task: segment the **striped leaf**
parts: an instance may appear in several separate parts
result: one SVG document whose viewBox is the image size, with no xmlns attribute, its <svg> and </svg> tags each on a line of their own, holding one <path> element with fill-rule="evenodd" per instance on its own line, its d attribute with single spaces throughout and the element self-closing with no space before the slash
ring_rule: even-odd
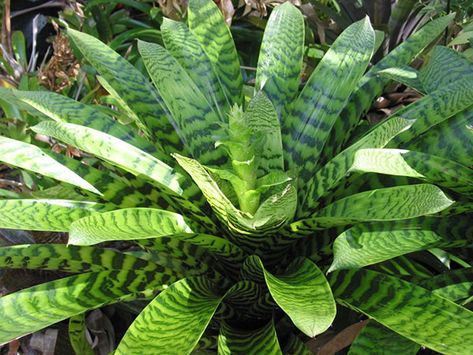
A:
<svg viewBox="0 0 473 355">
<path fill-rule="evenodd" d="M 407 253 L 439 247 L 456 247 L 467 246 L 472 242 L 461 228 L 459 233 L 453 228 L 449 230 L 443 230 L 428 220 L 422 219 L 411 220 L 391 223 L 360 224 L 349 229 L 338 236 L 333 245 L 334 259 L 329 271 L 341 269 L 359 268 L 381 262 Z M 451 225 L 462 222 L 460 218 L 445 218 L 442 222 L 446 225 Z"/>
<path fill-rule="evenodd" d="M 273 321 L 272 320 L 261 328 L 249 331 L 235 329 L 224 323 L 222 324 L 218 338 L 218 355 L 241 354 L 255 355 L 260 354 L 271 354 L 273 355 L 282 354 Z"/>
<path fill-rule="evenodd" d="M 62 121 L 81 125 L 104 132 L 135 146 L 161 159 L 167 156 L 157 150 L 156 146 L 141 137 L 129 127 L 118 123 L 109 116 L 97 109 L 66 97 L 52 92 L 42 91 L 22 91 L 14 90 L 12 92 L 14 100 L 20 104 L 27 105 L 28 108 L 33 109 L 32 114 L 37 116 L 36 111 L 46 116 L 55 121 Z"/>
<path fill-rule="evenodd" d="M 344 107 L 350 95 L 366 69 L 374 49 L 374 32 L 367 17 L 365 19 L 355 23 L 345 30 L 332 45 L 315 69 L 301 93 L 293 104 L 290 115 L 284 120 L 282 128 L 283 136 L 283 143 L 289 168 L 298 170 L 299 177 L 298 189 L 303 195 L 304 187 L 309 179 L 313 174 L 320 154 L 335 121 Z"/>
<path fill-rule="evenodd" d="M 214 111 L 205 97 L 177 61 L 170 55 L 168 51 L 159 45 L 140 41 L 138 44 L 138 48 L 145 65 L 158 91 L 174 118 L 179 136 L 193 156 L 204 164 L 218 165 L 225 161 L 222 151 L 215 148 L 215 140 L 213 136 L 223 135 L 220 118 Z"/>
<path fill-rule="evenodd" d="M 74 172 L 47 155 L 39 148 L 33 145 L 19 141 L 0 136 L 0 161 L 5 163 L 41 174 L 70 184 L 92 192 L 96 194 L 101 194 L 97 189 Z"/>
<path fill-rule="evenodd" d="M 455 115 L 473 104 L 473 89 L 467 80 L 463 80 L 444 87 L 399 111 L 375 127 L 359 140 L 334 158 L 314 175 L 311 179 L 306 199 L 300 205 L 299 213 L 312 210 L 316 207 L 321 196 L 334 187 L 347 175 L 349 169 L 353 163 L 355 152 L 360 149 L 369 148 L 382 148 L 389 144 L 395 137 L 409 129 L 420 119 L 439 122 Z M 394 143 L 392 147 L 399 147 Z"/>
<path fill-rule="evenodd" d="M 90 247 L 80 247 L 72 245 L 58 244 L 28 244 L 26 245 L 19 245 L 0 247 L 0 267 L 11 269 L 35 269 L 60 271 L 77 273 L 105 271 L 110 270 L 128 270 L 155 271 L 158 269 L 158 265 L 136 257 L 117 252 L 113 250 Z"/>
<path fill-rule="evenodd" d="M 76 245 L 91 245 L 106 241 L 115 240 L 130 240 L 143 239 L 182 233 L 191 233 L 192 231 L 181 215 L 171 212 L 162 210 L 145 208 L 130 208 L 98 214 L 86 217 L 71 224 L 69 231 L 69 243 Z"/>
<path fill-rule="evenodd" d="M 182 193 L 177 174 L 169 166 L 145 152 L 119 139 L 94 129 L 74 124 L 59 122 L 42 122 L 32 128 L 32 130 L 38 133 L 50 136 L 97 156 L 107 161 L 112 162 L 119 167 L 136 175 L 142 175 L 156 182 L 162 187 L 170 190 L 178 194 Z"/>
<path fill-rule="evenodd" d="M 464 340 L 473 338 L 473 330 L 470 326 L 473 321 L 473 312 L 458 305 L 423 288 L 391 276 L 368 270 L 360 269 L 361 270 L 337 271 L 329 277 L 334 295 L 338 302 L 365 314 L 376 321 L 409 339 L 441 353 L 454 353 L 463 354 L 473 351 L 472 344 Z M 376 292 L 371 291 L 376 288 Z"/>
<path fill-rule="evenodd" d="M 407 355 L 416 355 L 420 349 L 420 345 L 386 328 L 372 319 L 362 330 L 350 347 L 348 355 L 361 355 L 379 353 L 381 350 L 383 355 L 396 355 L 400 354 Z"/>
<path fill-rule="evenodd" d="M 194 35 L 183 22 L 174 21 L 164 17 L 161 27 L 161 31 L 164 43 L 166 48 L 185 70 L 200 90 L 208 100 L 215 112 L 219 113 L 222 118 L 224 117 L 223 113 L 229 111 L 230 105 L 223 90 L 212 64 Z"/>
<path fill-rule="evenodd" d="M 277 7 L 273 10 L 266 26 L 258 61 L 255 88 L 257 91 L 262 90 L 271 101 L 275 108 L 278 116 L 281 122 L 286 118 L 282 115 L 286 113 L 288 104 L 292 102 L 298 92 L 303 61 L 304 35 L 304 23 L 303 16 L 297 8 L 288 2 Z"/>
<path fill-rule="evenodd" d="M 325 228 L 346 225 L 356 222 L 379 221 L 388 221 L 412 218 L 436 213 L 441 211 L 455 203 L 447 197 L 442 190 L 433 185 L 425 184 L 419 184 L 413 185 L 398 186 L 367 191 L 352 195 L 337 201 L 324 208 L 315 214 L 310 218 L 295 222 L 291 226 L 293 231 L 317 228 Z"/>
<path fill-rule="evenodd" d="M 94 213 L 106 210 L 106 206 L 90 202 L 80 202 L 68 200 L 51 200 L 17 199 L 11 200 L 0 200 L 0 228 L 48 231 L 57 231 L 64 232 L 68 230 L 71 223 L 79 219 L 90 215 Z"/>
<path fill-rule="evenodd" d="M 160 293 L 140 314 L 128 329 L 114 354 L 136 354 L 148 352 L 164 352 L 180 354 L 190 354 L 195 347 L 210 321 L 223 297 L 214 295 L 212 291 L 214 285 L 204 277 L 179 280 Z"/>
<path fill-rule="evenodd" d="M 92 36 L 68 28 L 68 35 L 84 56 L 94 67 L 98 72 L 110 85 L 135 114 L 140 119 L 139 126 L 149 137 L 157 138 L 162 147 L 168 152 L 173 151 L 183 151 L 183 146 L 173 128 L 172 118 L 168 113 L 162 100 L 148 81 L 139 71 L 117 53 Z"/>
<path fill-rule="evenodd" d="M 420 93 L 425 94 L 425 89 L 420 79 L 420 75 L 419 71 L 409 66 L 405 65 L 405 66 L 390 68 L 385 69 L 379 72 L 379 75 L 385 76 L 391 80 L 396 81 L 413 89 Z"/>
<path fill-rule="evenodd" d="M 420 72 L 420 79 L 427 92 L 433 92 L 439 88 L 453 82 L 464 79 L 465 75 L 473 79 L 473 63 L 454 50 L 443 46 L 436 46 L 430 53 L 427 63 L 422 68 Z"/>
<path fill-rule="evenodd" d="M 87 340 L 86 333 L 86 326 L 85 313 L 76 315 L 70 318 L 69 323 L 69 340 L 72 347 L 76 355 L 94 355 L 94 352 L 91 346 Z"/>
<path fill-rule="evenodd" d="M 255 95 L 249 103 L 247 108 L 244 114 L 251 133 L 252 139 L 257 140 L 254 153 L 258 168 L 258 177 L 264 176 L 272 172 L 284 170 L 284 163 L 281 132 L 277 114 L 273 105 L 263 92 L 260 92 Z"/>
<path fill-rule="evenodd" d="M 189 28 L 210 60 L 221 83 L 230 105 L 237 104 L 241 105 L 243 100 L 242 91 L 243 82 L 241 74 L 239 61 L 230 30 L 225 23 L 223 16 L 218 8 L 212 0 L 189 0 L 188 19 Z"/>
<path fill-rule="evenodd" d="M 336 315 L 336 305 L 329 285 L 322 271 L 310 260 L 301 258 L 294 261 L 293 263 L 285 273 L 277 276 L 270 273 L 265 269 L 261 261 L 259 261 L 268 288 L 271 295 L 279 306 L 289 317 L 298 329 L 309 337 L 313 337 L 322 333 L 330 327 Z"/>
<path fill-rule="evenodd" d="M 437 295 L 453 301 L 462 303 L 466 300 L 469 300 L 472 295 L 473 279 L 473 268 L 460 269 L 451 271 L 426 279 L 420 281 L 419 285 L 434 292 Z"/>
<path fill-rule="evenodd" d="M 431 128 L 415 139 L 404 145 L 406 149 L 428 152 L 432 154 L 456 161 L 466 166 L 472 167 L 471 158 L 473 155 L 473 108 L 470 108 Z"/>
<path fill-rule="evenodd" d="M 361 149 L 355 153 L 354 162 L 350 169 L 353 172 L 367 172 L 401 176 L 413 177 L 448 188 L 454 191 L 470 196 L 473 192 L 473 170 L 455 162 L 432 155 L 424 153 L 397 149 Z"/>
<path fill-rule="evenodd" d="M 357 86 L 357 90 L 352 95 L 347 106 L 344 109 L 335 123 L 327 143 L 322 154 L 320 163 L 323 165 L 341 151 L 343 147 L 350 138 L 361 117 L 370 107 L 373 100 L 381 94 L 384 88 L 389 82 L 389 78 L 379 75 L 379 72 L 385 69 L 409 64 L 432 42 L 442 33 L 456 15 L 451 14 L 429 22 L 413 34 L 387 55 L 369 70 L 360 81 Z"/>
<path fill-rule="evenodd" d="M 156 289 L 161 289 L 164 283 L 176 281 L 171 276 L 154 272 L 130 271 L 106 271 L 82 274 L 61 279 L 36 286 L 4 296 L 0 298 L 0 314 L 2 321 L 0 325 L 0 345 L 13 339 L 38 330 L 91 309 L 126 299 L 130 300 L 141 294 L 151 295 Z"/>
</svg>

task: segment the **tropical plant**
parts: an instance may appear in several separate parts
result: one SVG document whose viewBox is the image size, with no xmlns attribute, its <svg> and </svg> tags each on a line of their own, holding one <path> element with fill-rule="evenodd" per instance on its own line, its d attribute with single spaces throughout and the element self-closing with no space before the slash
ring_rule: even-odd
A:
<svg viewBox="0 0 473 355">
<path fill-rule="evenodd" d="M 161 29 L 166 47 L 139 41 L 138 48 L 154 86 L 135 67 L 94 37 L 70 29 L 67 34 L 129 114 L 128 126 L 114 119 L 114 111 L 86 105 L 53 93 L 1 90 L 2 95 L 43 120 L 31 130 L 92 155 L 96 159 L 76 160 L 5 137 L 0 138 L 1 161 L 60 182 L 53 187 L 40 188 L 30 196 L 0 200 L 0 228 L 69 232 L 69 245 L 23 245 L 0 248 L 0 265 L 5 268 L 34 268 L 60 270 L 76 274 L 0 297 L 0 344 L 71 317 L 71 339 L 78 353 L 91 353 L 84 339 L 84 312 L 111 303 L 144 298 L 151 299 L 126 332 L 115 354 L 169 353 L 184 354 L 201 348 L 226 353 L 306 353 L 304 339 L 324 333 L 336 319 L 337 307 L 343 323 L 348 308 L 372 318 L 354 344 L 350 353 L 362 353 L 385 346 L 395 353 L 416 353 L 421 345 L 444 353 L 472 352 L 473 313 L 465 307 L 471 295 L 472 270 L 461 251 L 456 256 L 453 249 L 470 245 L 472 234 L 472 107 L 473 103 L 472 66 L 449 49 L 438 46 L 427 65 L 419 72 L 408 66 L 450 23 L 452 15 L 431 21 L 367 71 L 375 46 L 375 35 L 368 18 L 355 23 L 340 34 L 299 93 L 305 27 L 300 12 L 288 2 L 274 10 L 267 25 L 258 64 L 254 95 L 244 97 L 239 63 L 231 35 L 216 5 L 211 0 L 190 0 L 187 24 L 165 19 Z M 370 129 L 358 124 L 365 111 L 393 78 L 417 88 L 424 96 Z M 433 256 L 449 256 L 459 264 L 451 271 Z M 444 70 L 446 62 L 452 68 L 451 75 Z"/>
</svg>

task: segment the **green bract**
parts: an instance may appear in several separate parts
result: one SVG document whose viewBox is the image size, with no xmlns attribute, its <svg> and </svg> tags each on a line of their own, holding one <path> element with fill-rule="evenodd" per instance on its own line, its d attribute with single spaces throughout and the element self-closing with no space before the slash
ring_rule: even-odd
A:
<svg viewBox="0 0 473 355">
<path fill-rule="evenodd" d="M 370 353 L 386 346 L 395 353 L 415 353 L 420 345 L 445 353 L 473 353 L 473 313 L 462 306 L 471 295 L 471 268 L 442 274 L 405 254 L 441 248 L 464 247 L 472 244 L 473 148 L 473 65 L 445 47 L 435 47 L 419 72 L 407 65 L 447 28 L 451 15 L 431 21 L 374 66 L 368 67 L 375 48 L 375 34 L 367 18 L 353 24 L 334 42 L 304 86 L 299 91 L 304 49 L 304 26 L 302 14 L 289 3 L 276 7 L 270 16 L 259 59 L 253 97 L 244 97 L 239 63 L 232 37 L 217 7 L 209 0 L 190 0 L 188 26 L 166 19 L 162 27 L 164 46 L 139 41 L 138 47 L 152 83 L 122 57 L 93 37 L 69 29 L 70 39 L 99 73 L 103 84 L 132 120 L 124 126 L 102 110 L 50 93 L 1 90 L 2 95 L 43 120 L 31 129 L 94 155 L 100 162 L 91 166 L 28 144 L 0 137 L 0 161 L 58 180 L 58 186 L 34 192 L 34 199 L 0 200 L 0 227 L 69 232 L 69 245 L 25 245 L 0 248 L 1 267 L 61 270 L 75 275 L 0 297 L 0 344 L 70 317 L 71 343 L 79 353 L 90 353 L 84 334 L 84 311 L 112 303 L 145 297 L 152 299 L 137 317 L 117 347 L 116 354 L 187 354 L 199 349 L 229 353 L 259 354 L 308 353 L 303 341 L 327 331 L 336 317 L 336 302 L 373 319 L 354 342 L 350 353 Z M 368 130 L 359 120 L 392 79 L 414 87 L 424 96 Z M 121 252 L 89 245 L 120 239 L 133 247 Z"/>
</svg>

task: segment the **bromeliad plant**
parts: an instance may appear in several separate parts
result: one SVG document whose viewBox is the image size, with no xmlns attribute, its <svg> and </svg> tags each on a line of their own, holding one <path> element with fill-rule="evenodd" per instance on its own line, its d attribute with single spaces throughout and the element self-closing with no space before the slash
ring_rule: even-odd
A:
<svg viewBox="0 0 473 355">
<path fill-rule="evenodd" d="M 245 98 L 238 59 L 230 33 L 216 7 L 211 0 L 190 0 L 188 25 L 166 19 L 161 30 L 166 47 L 139 41 L 139 50 L 154 86 L 123 58 L 95 38 L 70 29 L 69 37 L 100 74 L 105 87 L 130 117 L 130 125 L 122 125 L 98 107 L 88 106 L 53 93 L 2 90 L 2 94 L 43 120 L 31 129 L 97 157 L 89 165 L 3 136 L 0 141 L 1 161 L 61 182 L 24 198 L 0 200 L 0 227 L 7 228 L 69 232 L 69 245 L 24 245 L 0 248 L 0 264 L 6 268 L 37 268 L 69 271 L 76 275 L 30 288 L 0 298 L 0 339 L 2 343 L 71 317 L 71 339 L 79 353 L 86 353 L 82 315 L 88 310 L 115 302 L 154 296 L 132 324 L 118 346 L 115 354 L 189 353 L 203 345 L 220 353 L 307 353 L 301 338 L 318 336 L 330 327 L 336 316 L 336 302 L 373 319 L 357 339 L 351 351 L 360 354 L 386 345 L 395 353 L 415 353 L 421 344 L 437 351 L 451 353 L 472 352 L 473 314 L 461 305 L 471 296 L 472 268 L 463 268 L 436 276 L 442 269 L 402 255 L 434 248 L 437 256 L 446 248 L 468 246 L 471 241 L 473 174 L 471 170 L 473 100 L 472 65 L 447 48 L 437 46 L 420 72 L 406 66 L 446 29 L 451 15 L 430 22 L 373 67 L 367 69 L 375 47 L 375 34 L 367 19 L 354 23 L 337 39 L 300 92 L 299 88 L 304 42 L 304 22 L 298 10 L 288 3 L 277 7 L 271 15 L 262 43 L 253 98 Z M 367 131 L 359 122 L 365 112 L 393 77 L 426 95 Z M 104 242 L 115 250 L 89 246 Z M 443 68 L 448 64 L 452 69 L 449 76 Z"/>
</svg>

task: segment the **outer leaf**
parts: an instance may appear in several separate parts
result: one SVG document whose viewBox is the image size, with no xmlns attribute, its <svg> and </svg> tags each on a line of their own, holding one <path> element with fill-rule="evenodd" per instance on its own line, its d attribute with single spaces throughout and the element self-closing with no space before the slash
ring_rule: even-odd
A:
<svg viewBox="0 0 473 355">
<path fill-rule="evenodd" d="M 71 317 L 69 321 L 69 340 L 76 355 L 94 355 L 94 352 L 91 346 L 88 342 L 86 336 L 86 328 L 85 313 L 84 313 Z"/>
<path fill-rule="evenodd" d="M 128 271 L 107 271 L 101 272 L 88 273 L 69 277 L 35 286 L 0 298 L 0 314 L 2 321 L 0 325 L 0 345 L 21 336 L 38 330 L 88 310 L 125 299 L 131 299 L 142 293 L 149 295 L 157 289 L 160 289 L 163 283 L 172 282 L 173 278 L 169 276 L 154 272 Z"/>
<path fill-rule="evenodd" d="M 332 127 L 356 85 L 366 69 L 374 49 L 374 33 L 368 18 L 355 23 L 348 28 L 338 37 L 312 74 L 306 85 L 293 105 L 291 113 L 283 123 L 283 143 L 287 156 L 289 168 L 298 169 L 300 181 L 298 190 L 302 192 L 305 185 L 314 172 L 320 154 Z"/>
<path fill-rule="evenodd" d="M 223 16 L 217 6 L 210 0 L 189 0 L 188 17 L 189 28 L 192 32 L 213 65 L 226 95 L 231 105 L 235 104 L 242 104 L 242 90 L 243 82 L 240 70 L 240 65 L 232 36 L 228 27 L 225 23 Z"/>
<path fill-rule="evenodd" d="M 177 150 L 182 152 L 182 145 L 172 126 L 172 117 L 167 113 L 164 105 L 161 99 L 152 86 L 141 73 L 117 53 L 92 36 L 68 28 L 68 35 L 86 58 L 115 90 L 140 119 L 139 126 L 149 135 L 155 138 L 158 138 L 164 149 L 168 152 Z"/>
<path fill-rule="evenodd" d="M 425 184 L 419 184 L 417 185 L 406 185 L 367 191 L 346 197 L 333 203 L 316 213 L 312 218 L 306 219 L 294 223 L 290 226 L 294 230 L 303 230 L 313 228 L 324 228 L 351 224 L 355 222 L 372 221 L 383 221 L 407 219 L 436 213 L 441 211 L 452 205 L 454 201 L 450 200 L 439 188 L 433 185 Z"/>
<path fill-rule="evenodd" d="M 439 36 L 453 19 L 455 15 L 451 14 L 429 22 L 403 42 L 369 70 L 358 84 L 358 88 L 352 96 L 349 103 L 344 109 L 335 123 L 321 158 L 321 164 L 324 164 L 338 153 L 351 136 L 351 134 L 357 125 L 362 114 L 368 110 L 373 100 L 382 93 L 383 89 L 389 82 L 389 78 L 378 75 L 381 70 L 408 64 L 416 57 L 434 40 Z M 339 133 L 344 131 L 344 135 Z"/>
<path fill-rule="evenodd" d="M 455 162 L 432 155 L 423 153 L 397 149 L 361 149 L 355 153 L 354 161 L 350 171 L 357 172 L 369 172 L 401 176 L 413 177 L 448 188 L 461 193 L 471 195 L 473 192 L 473 170 Z"/>
<path fill-rule="evenodd" d="M 88 202 L 79 202 L 67 200 L 28 200 L 18 199 L 16 200 L 0 200 L 0 227 L 3 228 L 32 230 L 49 231 L 67 231 L 72 222 L 96 212 L 106 210 L 104 205 Z"/>
<path fill-rule="evenodd" d="M 473 321 L 473 312 L 470 311 L 423 288 L 391 276 L 368 270 L 362 269 L 358 270 L 336 272 L 329 278 L 336 301 L 365 314 L 405 337 L 439 352 L 457 354 L 464 354 L 473 351 L 472 343 L 464 339 L 473 339 L 473 330 L 470 326 Z M 376 288 L 376 292 L 371 291 Z"/>
<path fill-rule="evenodd" d="M 190 354 L 195 347 L 210 321 L 223 297 L 214 295 L 212 291 L 214 285 L 205 278 L 183 279 L 171 285 L 157 296 L 140 314 L 128 329 L 114 354 L 135 354 L 147 352 Z"/>
<path fill-rule="evenodd" d="M 427 92 L 433 92 L 439 88 L 453 82 L 463 79 L 467 76 L 471 77 L 473 80 L 473 63 L 469 61 L 464 57 L 454 50 L 443 46 L 436 46 L 431 52 L 427 64 L 423 66 L 420 75 L 420 79 Z"/>
<path fill-rule="evenodd" d="M 316 207 L 319 199 L 329 190 L 337 185 L 346 175 L 353 162 L 355 152 L 360 149 L 367 148 L 380 148 L 384 147 L 402 132 L 410 129 L 418 119 L 423 119 L 438 122 L 446 119 L 469 107 L 473 104 L 473 89 L 468 80 L 462 80 L 442 88 L 405 108 L 398 111 L 387 120 L 376 126 L 363 137 L 351 146 L 339 154 L 315 174 L 309 183 L 309 190 L 305 202 L 306 208 L 303 203 L 298 213 L 305 213 L 302 211 L 309 211 Z"/>
<path fill-rule="evenodd" d="M 128 270 L 155 271 L 160 267 L 153 263 L 133 256 L 120 253 L 110 249 L 104 249 L 89 247 L 79 247 L 71 245 L 59 244 L 28 244 L 26 245 L 16 245 L 4 247 L 0 247 L 0 268 L 5 268 L 14 269 L 16 268 L 27 269 L 55 270 L 59 271 L 79 273 L 86 272 L 93 272 L 111 270 Z"/>
<path fill-rule="evenodd" d="M 93 215 L 79 220 L 75 222 L 70 226 L 69 235 L 69 243 L 77 245 L 90 245 L 110 240 L 132 240 L 170 235 L 178 233 L 192 233 L 190 227 L 185 223 L 184 219 L 181 215 L 163 210 L 143 208 L 130 208 Z"/>
<path fill-rule="evenodd" d="M 244 331 L 235 329 L 226 324 L 223 324 L 220 329 L 220 333 L 218 337 L 218 355 L 241 354 L 255 355 L 260 354 L 282 354 L 273 321 L 272 320 L 261 328 L 249 331 Z"/>
<path fill-rule="evenodd" d="M 222 135 L 223 131 L 219 116 L 213 110 L 205 97 L 180 65 L 164 48 L 159 45 L 140 41 L 138 44 L 138 48 L 147 69 L 157 89 L 173 116 L 177 125 L 177 130 L 180 137 L 194 157 L 204 164 L 216 165 L 225 161 L 224 152 L 215 148 L 215 139 L 211 137 Z"/>
<path fill-rule="evenodd" d="M 215 111 L 219 113 L 222 118 L 224 118 L 223 112 L 228 112 L 230 107 L 224 92 L 221 86 L 212 64 L 194 35 L 188 28 L 185 23 L 171 20 L 165 17 L 161 26 L 162 37 L 166 48 L 185 70 L 210 103 Z"/>
<path fill-rule="evenodd" d="M 178 194 L 182 193 L 177 174 L 168 166 L 159 160 L 135 147 L 114 137 L 99 131 L 86 127 L 68 123 L 58 122 L 42 122 L 32 128 L 35 132 L 51 136 L 75 147 L 93 154 L 101 158 L 111 162 L 124 169 L 136 175 L 141 174 L 155 181 L 162 187 L 173 191 Z"/>
<path fill-rule="evenodd" d="M 281 123 L 288 104 L 297 96 L 303 61 L 304 35 L 304 22 L 303 17 L 299 10 L 290 3 L 285 3 L 277 7 L 273 10 L 266 26 L 259 57 L 257 69 L 255 87 L 257 91 L 262 90 L 271 101 L 275 108 Z"/>
<path fill-rule="evenodd" d="M 404 254 L 436 247 L 451 247 L 468 246 L 471 242 L 466 234 L 456 235 L 455 231 L 443 232 L 437 229 L 435 225 L 425 222 L 414 220 L 394 223 L 390 223 L 357 225 L 349 229 L 338 236 L 334 243 L 334 260 L 330 268 L 330 271 L 341 269 L 358 268 L 387 260 Z M 456 219 L 446 220 L 446 224 L 452 224 L 456 222 Z"/>
<path fill-rule="evenodd" d="M 384 327 L 372 319 L 363 329 L 350 347 L 348 354 L 351 355 L 363 355 L 373 353 L 378 353 L 382 352 L 383 355 L 396 355 L 400 354 L 407 355 L 416 355 L 421 346 L 414 342 Z"/>
<path fill-rule="evenodd" d="M 307 259 L 298 259 L 289 267 L 289 271 L 282 275 L 275 276 L 264 269 L 262 262 L 260 260 L 260 266 L 263 271 L 265 280 L 272 297 L 281 308 L 290 318 L 299 330 L 308 336 L 313 337 L 326 331 L 334 320 L 336 313 L 336 307 L 329 284 L 321 271 L 314 263 Z"/>
<path fill-rule="evenodd" d="M 47 155 L 39 148 L 33 145 L 0 136 L 0 161 L 15 166 L 35 172 L 79 187 L 97 194 L 101 194 L 97 189 L 74 172 L 69 169 Z"/>
</svg>

